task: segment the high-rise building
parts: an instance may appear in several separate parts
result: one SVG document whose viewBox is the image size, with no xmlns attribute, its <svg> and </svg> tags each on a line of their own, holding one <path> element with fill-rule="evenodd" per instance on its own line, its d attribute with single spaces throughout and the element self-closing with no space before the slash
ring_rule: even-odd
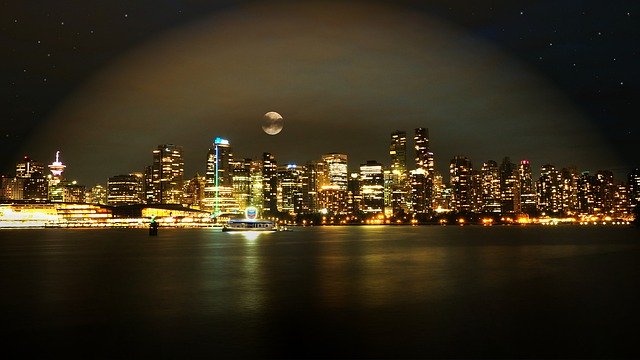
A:
<svg viewBox="0 0 640 360">
<path fill-rule="evenodd" d="M 390 168 L 391 174 L 390 194 L 391 196 L 390 202 L 392 215 L 398 215 L 408 211 L 409 197 L 410 189 L 408 185 L 408 177 L 406 157 L 407 142 L 406 137 L 406 132 L 397 130 L 391 134 L 391 143 L 389 149 L 391 164 Z"/>
<path fill-rule="evenodd" d="M 343 215 L 348 213 L 347 198 L 348 180 L 347 155 L 338 153 L 330 153 L 322 156 L 322 160 L 326 163 L 327 170 L 326 183 L 319 189 L 321 208 L 325 209 L 333 214 Z"/>
<path fill-rule="evenodd" d="M 271 153 L 265 152 L 262 159 L 262 180 L 263 208 L 263 213 L 268 214 L 273 214 L 277 213 L 277 186 L 278 182 L 277 175 L 277 163 L 275 157 Z"/>
<path fill-rule="evenodd" d="M 578 178 L 577 185 L 577 191 L 578 213 L 582 215 L 594 214 L 595 202 L 595 196 L 594 192 L 595 186 L 595 176 L 590 175 L 588 171 L 584 171 Z"/>
<path fill-rule="evenodd" d="M 501 185 L 501 211 L 502 215 L 509 215 L 518 214 L 520 211 L 520 198 L 518 174 L 518 169 L 515 164 L 510 161 L 509 157 L 505 157 L 499 168 Z"/>
<path fill-rule="evenodd" d="M 561 176 L 557 169 L 552 164 L 546 164 L 541 167 L 541 174 L 537 184 L 537 188 L 538 210 L 544 215 L 560 215 L 562 211 L 561 180 Z"/>
<path fill-rule="evenodd" d="M 263 187 L 262 164 L 262 160 L 252 160 L 250 167 L 250 176 L 251 188 L 250 192 L 251 194 L 249 202 L 250 206 L 256 207 L 262 213 L 263 205 Z"/>
<path fill-rule="evenodd" d="M 629 214 L 630 206 L 628 194 L 628 186 L 622 183 L 619 183 L 615 185 L 613 208 L 612 215 L 619 218 L 624 218 Z"/>
<path fill-rule="evenodd" d="M 99 204 L 106 204 L 107 202 L 107 191 L 105 187 L 99 184 L 96 184 L 95 186 L 90 189 L 88 196 L 86 196 L 86 200 L 88 203 Z"/>
<path fill-rule="evenodd" d="M 23 178 L 30 178 L 32 174 L 37 173 L 41 174 L 41 175 L 45 173 L 43 164 L 39 162 L 31 160 L 28 155 L 25 155 L 21 161 L 16 164 L 16 177 Z"/>
<path fill-rule="evenodd" d="M 320 199 L 319 197 L 321 188 L 328 183 L 328 174 L 327 163 L 323 161 L 310 161 L 305 166 L 306 171 L 303 176 L 302 182 L 303 190 L 303 213 L 317 213 L 321 208 Z"/>
<path fill-rule="evenodd" d="M 188 207 L 198 209 L 203 209 L 204 194 L 204 190 L 206 185 L 206 177 L 197 174 L 192 178 L 184 181 L 183 188 L 183 195 L 182 204 Z"/>
<path fill-rule="evenodd" d="M 360 182 L 360 193 L 361 199 L 360 210 L 364 213 L 366 217 L 378 216 L 384 213 L 384 176 L 383 165 L 375 161 L 368 161 L 360 166 L 359 178 Z"/>
<path fill-rule="evenodd" d="M 419 215 L 426 215 L 431 213 L 432 185 L 431 177 L 428 174 L 424 168 L 420 167 L 409 172 L 409 186 L 410 190 L 409 199 L 409 211 L 414 214 Z"/>
<path fill-rule="evenodd" d="M 490 214 L 501 214 L 501 191 L 500 193 L 501 185 L 500 176 L 498 166 L 496 162 L 492 160 L 483 163 L 481 170 L 482 194 L 482 212 Z"/>
<path fill-rule="evenodd" d="M 184 163 L 182 147 L 172 144 L 159 145 L 153 151 L 153 162 L 151 168 L 151 202 L 162 204 L 180 204 L 182 199 L 182 193 L 184 169 Z"/>
<path fill-rule="evenodd" d="M 429 130 L 426 128 L 416 128 L 414 136 L 415 152 L 415 156 L 416 168 L 424 169 L 426 177 L 432 177 L 435 170 L 434 159 L 434 153 L 430 150 L 429 139 Z"/>
<path fill-rule="evenodd" d="M 473 198 L 473 185 L 472 180 L 473 171 L 471 162 L 467 157 L 457 156 L 451 160 L 449 169 L 450 177 L 450 183 L 452 191 L 452 210 L 460 212 L 468 212 L 472 211 L 474 207 Z"/>
<path fill-rule="evenodd" d="M 518 170 L 519 191 L 520 197 L 520 211 L 525 214 L 530 215 L 535 215 L 537 210 L 535 184 L 533 178 L 531 166 L 529 160 L 521 160 Z"/>
<path fill-rule="evenodd" d="M 630 209 L 631 213 L 640 203 L 640 168 L 636 168 L 630 172 L 627 178 L 628 194 Z"/>
<path fill-rule="evenodd" d="M 238 205 L 233 196 L 233 156 L 230 143 L 228 140 L 218 137 L 213 140 L 213 146 L 208 152 L 207 157 L 203 208 L 216 214 L 223 212 L 232 212 L 238 210 Z"/>
<path fill-rule="evenodd" d="M 251 175 L 251 171 L 252 159 L 248 158 L 244 158 L 233 162 L 233 177 L 232 181 L 233 187 L 233 195 L 237 204 L 242 211 L 251 205 L 252 188 Z"/>
<path fill-rule="evenodd" d="M 563 168 L 560 172 L 561 185 L 560 186 L 561 208 L 562 214 L 568 216 L 575 215 L 578 211 L 579 207 L 578 202 L 578 176 L 577 171 L 573 168 Z"/>
<path fill-rule="evenodd" d="M 48 165 L 49 170 L 50 168 L 51 175 L 48 179 L 48 199 L 53 202 L 60 202 L 64 201 L 64 187 L 62 182 L 64 179 L 63 173 L 66 167 L 60 160 L 60 151 L 56 151 L 55 160 L 52 164 Z"/>
<path fill-rule="evenodd" d="M 278 167 L 277 174 L 278 179 L 277 196 L 278 211 L 293 215 L 301 213 L 303 201 L 302 190 L 302 175 L 305 169 L 294 164 L 288 164 L 288 165 Z"/>
<path fill-rule="evenodd" d="M 107 204 L 115 206 L 126 205 L 139 204 L 143 202 L 141 196 L 143 193 L 142 189 L 144 180 L 142 174 L 138 173 L 137 174 L 119 175 L 113 176 L 108 179 L 107 186 Z"/>
<path fill-rule="evenodd" d="M 596 172 L 594 188 L 595 202 L 594 210 L 597 215 L 611 215 L 613 212 L 616 187 L 614 182 L 613 173 L 607 170 L 600 170 Z"/>
</svg>

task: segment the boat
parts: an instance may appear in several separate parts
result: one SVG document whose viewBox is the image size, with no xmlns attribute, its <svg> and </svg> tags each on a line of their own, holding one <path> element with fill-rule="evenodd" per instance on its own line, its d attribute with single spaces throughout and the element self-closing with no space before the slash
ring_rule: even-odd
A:
<svg viewBox="0 0 640 360">
<path fill-rule="evenodd" d="M 277 229 L 276 225 L 273 221 L 264 219 L 257 219 L 257 209 L 253 207 L 250 207 L 245 210 L 245 219 L 231 219 L 226 222 L 221 230 L 224 231 L 276 231 Z"/>
</svg>

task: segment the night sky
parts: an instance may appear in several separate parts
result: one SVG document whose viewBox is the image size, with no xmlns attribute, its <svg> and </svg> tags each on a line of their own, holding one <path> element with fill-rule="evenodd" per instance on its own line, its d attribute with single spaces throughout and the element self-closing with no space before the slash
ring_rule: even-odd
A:
<svg viewBox="0 0 640 360">
<path fill-rule="evenodd" d="M 397 129 L 407 131 L 410 138 L 414 127 L 429 127 L 438 168 L 443 172 L 453 155 L 468 155 L 476 168 L 489 159 L 530 159 L 535 169 L 546 163 L 586 170 L 611 169 L 620 177 L 640 163 L 637 111 L 632 107 L 639 94 L 640 1 L 446 1 L 386 3 L 289 2 L 137 1 L 4 1 L 1 8 L 2 96 L 0 139 L 2 173 L 13 175 L 16 162 L 26 153 L 36 160 L 50 164 L 59 149 L 69 177 L 89 186 L 106 182 L 107 177 L 141 170 L 151 162 L 151 151 L 157 144 L 172 143 L 184 146 L 187 178 L 204 170 L 207 150 L 216 135 L 230 139 L 236 156 L 258 158 L 264 150 L 274 153 L 280 163 L 303 163 L 329 152 L 347 152 L 352 168 L 370 159 L 388 164 L 389 133 Z M 259 122 L 267 111 L 278 111 L 285 119 L 283 132 L 275 136 L 264 135 Z"/>
</svg>

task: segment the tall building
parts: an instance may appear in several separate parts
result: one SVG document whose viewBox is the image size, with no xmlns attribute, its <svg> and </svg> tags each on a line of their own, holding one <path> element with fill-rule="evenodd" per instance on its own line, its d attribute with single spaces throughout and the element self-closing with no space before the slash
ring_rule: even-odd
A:
<svg viewBox="0 0 640 360">
<path fill-rule="evenodd" d="M 537 207 L 535 185 L 533 178 L 531 166 L 529 160 L 521 160 L 518 170 L 519 191 L 520 197 L 520 211 L 525 214 L 532 215 L 536 214 Z"/>
<path fill-rule="evenodd" d="M 498 166 L 496 162 L 492 160 L 483 163 L 481 170 L 482 194 L 482 212 L 490 214 L 501 214 L 501 191 L 500 193 L 501 185 L 500 176 Z"/>
<path fill-rule="evenodd" d="M 595 186 L 595 177 L 591 175 L 586 171 L 579 175 L 577 183 L 577 195 L 578 213 L 582 215 L 594 214 L 595 204 L 595 196 L 594 192 Z"/>
<path fill-rule="evenodd" d="M 322 156 L 322 160 L 326 163 L 327 172 L 326 177 L 326 181 L 319 190 L 321 208 L 325 209 L 333 214 L 337 214 L 342 215 L 347 214 L 348 210 L 347 202 L 348 174 L 347 155 L 338 153 L 330 153 Z"/>
<path fill-rule="evenodd" d="M 560 172 L 561 185 L 560 186 L 561 208 L 562 214 L 568 216 L 575 215 L 578 211 L 579 207 L 578 202 L 578 175 L 576 170 L 572 168 L 563 168 Z"/>
<path fill-rule="evenodd" d="M 95 186 L 90 189 L 89 194 L 90 195 L 86 196 L 86 200 L 88 203 L 99 204 L 106 204 L 107 202 L 107 191 L 105 187 L 99 184 L 96 184 Z"/>
<path fill-rule="evenodd" d="M 207 157 L 203 206 L 206 210 L 211 211 L 215 214 L 223 212 L 230 212 L 238 210 L 238 206 L 233 196 L 233 166 L 232 168 L 233 158 L 230 142 L 217 136 L 213 142 L 213 146 L 208 152 Z"/>
<path fill-rule="evenodd" d="M 409 172 L 409 186 L 410 190 L 409 197 L 409 211 L 417 215 L 426 215 L 431 213 L 432 187 L 433 189 L 431 178 L 425 169 L 420 167 Z"/>
<path fill-rule="evenodd" d="M 44 164 L 31 160 L 27 155 L 22 160 L 16 164 L 16 186 L 22 184 L 21 199 L 28 200 L 47 200 L 48 196 L 48 182 L 45 175 Z"/>
<path fill-rule="evenodd" d="M 542 215 L 560 215 L 562 211 L 561 180 L 561 176 L 557 169 L 552 164 L 546 164 L 541 167 L 541 174 L 537 184 L 537 190 L 538 208 Z"/>
<path fill-rule="evenodd" d="M 600 170 L 596 172 L 595 179 L 594 196 L 595 194 L 595 213 L 599 215 L 611 215 L 613 212 L 616 187 L 612 172 L 607 170 Z"/>
<path fill-rule="evenodd" d="M 406 132 L 397 130 L 391 134 L 391 143 L 389 149 L 391 164 L 390 168 L 391 172 L 391 176 L 390 193 L 391 197 L 390 202 L 392 214 L 397 215 L 404 213 L 408 210 L 409 196 L 410 189 L 408 185 L 408 177 L 406 155 L 407 143 L 406 136 Z"/>
<path fill-rule="evenodd" d="M 45 173 L 43 164 L 39 162 L 31 160 L 28 155 L 25 155 L 21 161 L 16 164 L 16 177 L 23 178 L 30 178 L 34 173 L 38 173 L 42 175 Z"/>
<path fill-rule="evenodd" d="M 252 205 L 251 204 L 252 191 L 251 172 L 252 159 L 248 158 L 245 158 L 234 161 L 232 168 L 233 175 L 232 178 L 233 195 L 240 210 L 243 210 Z"/>
<path fill-rule="evenodd" d="M 303 213 L 317 213 L 322 208 L 320 202 L 320 191 L 323 186 L 329 184 L 327 179 L 328 175 L 327 163 L 323 161 L 310 161 L 305 166 L 305 172 L 303 175 L 302 183 L 303 189 Z"/>
<path fill-rule="evenodd" d="M 262 159 L 262 175 L 263 213 L 268 214 L 273 214 L 277 213 L 277 186 L 278 182 L 277 175 L 277 163 L 275 157 L 271 153 L 265 152 Z"/>
<path fill-rule="evenodd" d="M 627 177 L 628 195 L 631 213 L 640 203 L 640 168 L 636 168 L 630 172 Z"/>
<path fill-rule="evenodd" d="M 520 198 L 518 174 L 518 169 L 515 164 L 510 161 L 509 157 L 505 157 L 499 168 L 501 185 L 501 211 L 502 215 L 509 215 L 518 214 L 520 211 Z"/>
<path fill-rule="evenodd" d="M 383 165 L 375 161 L 368 161 L 360 166 L 359 178 L 360 182 L 360 193 L 361 199 L 360 210 L 364 213 L 366 217 L 370 217 L 380 215 L 384 213 L 384 176 Z"/>
<path fill-rule="evenodd" d="M 467 157 L 457 156 L 451 160 L 449 169 L 450 177 L 450 183 L 452 191 L 452 210 L 459 212 L 471 212 L 474 206 L 473 199 L 473 185 L 472 180 L 473 171 L 471 162 Z"/>
<path fill-rule="evenodd" d="M 302 212 L 303 202 L 302 189 L 302 175 L 305 169 L 294 164 L 288 164 L 288 165 L 278 167 L 277 174 L 278 179 L 277 196 L 278 211 L 294 215 Z"/>
<path fill-rule="evenodd" d="M 142 174 L 138 173 L 139 174 L 117 175 L 109 178 L 107 184 L 107 204 L 112 206 L 139 204 L 143 202 L 142 193 L 143 195 L 143 182 L 144 180 Z"/>
<path fill-rule="evenodd" d="M 435 170 L 434 159 L 434 153 L 430 150 L 429 141 L 429 130 L 426 128 L 416 128 L 414 136 L 415 152 L 415 156 L 416 168 L 424 169 L 426 177 L 432 177 Z"/>
<path fill-rule="evenodd" d="M 251 194 L 249 202 L 250 206 L 256 207 L 262 213 L 263 205 L 263 187 L 262 164 L 262 160 L 252 160 L 250 167 L 250 176 L 251 188 L 250 192 Z"/>
<path fill-rule="evenodd" d="M 60 151 L 56 151 L 55 160 L 52 164 L 48 165 L 51 175 L 48 182 L 48 200 L 55 202 L 60 202 L 64 201 L 64 187 L 62 183 L 64 179 L 63 173 L 66 167 L 60 160 Z"/>
<path fill-rule="evenodd" d="M 153 162 L 151 168 L 151 197 L 150 201 L 153 203 L 166 204 L 180 204 L 182 197 L 183 178 L 184 172 L 184 163 L 182 147 L 172 144 L 159 145 L 153 151 Z"/>
</svg>

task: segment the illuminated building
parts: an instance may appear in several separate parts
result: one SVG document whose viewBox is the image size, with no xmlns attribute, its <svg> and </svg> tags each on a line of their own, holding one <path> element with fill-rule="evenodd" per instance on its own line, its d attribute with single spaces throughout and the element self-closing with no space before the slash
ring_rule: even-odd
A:
<svg viewBox="0 0 640 360">
<path fill-rule="evenodd" d="M 456 156 L 451 160 L 449 169 L 450 177 L 450 184 L 452 191 L 452 210 L 459 212 L 470 212 L 473 208 L 473 203 L 472 164 L 470 160 L 466 157 L 460 156 Z"/>
<path fill-rule="evenodd" d="M 322 160 L 326 163 L 327 170 L 326 179 L 326 183 L 321 186 L 320 191 L 320 198 L 321 208 L 326 209 L 334 214 L 347 214 L 348 210 L 347 203 L 348 172 L 347 167 L 347 155 L 338 153 L 330 153 L 322 156 Z"/>
<path fill-rule="evenodd" d="M 51 174 L 48 178 L 48 200 L 55 202 L 60 202 L 64 201 L 64 191 L 63 187 L 61 183 L 63 179 L 63 173 L 66 167 L 60 160 L 60 151 L 57 151 L 54 162 L 47 167 L 50 169 Z"/>
<path fill-rule="evenodd" d="M 263 213 L 267 215 L 274 215 L 277 211 L 277 165 L 275 157 L 270 153 L 267 152 L 263 153 L 262 166 L 262 183 L 263 205 L 262 204 Z"/>
<path fill-rule="evenodd" d="M 38 173 L 42 176 L 44 173 L 44 166 L 42 163 L 31 160 L 29 156 L 25 155 L 22 160 L 16 164 L 16 177 L 21 178 L 30 178 L 34 173 Z"/>
<path fill-rule="evenodd" d="M 218 137 L 213 140 L 213 148 L 209 149 L 207 157 L 203 206 L 205 210 L 212 211 L 215 215 L 224 212 L 231 212 L 239 210 L 238 205 L 233 196 L 233 166 L 232 168 L 233 158 L 230 142 L 228 140 Z"/>
<path fill-rule="evenodd" d="M 364 164 L 361 164 L 359 170 L 360 192 L 361 200 L 360 209 L 368 218 L 372 215 L 384 214 L 384 176 L 383 165 L 375 161 L 368 161 Z"/>
<path fill-rule="evenodd" d="M 48 199 L 48 181 L 44 174 L 39 172 L 32 172 L 29 178 L 24 178 L 23 183 L 23 200 L 30 200 L 43 201 Z"/>
<path fill-rule="evenodd" d="M 86 200 L 88 203 L 99 204 L 106 204 L 107 202 L 107 192 L 105 187 L 99 184 L 98 184 L 93 187 L 92 187 Z"/>
<path fill-rule="evenodd" d="M 24 182 L 22 178 L 12 177 L 8 177 L 2 176 L 1 181 L 0 196 L 0 200 L 21 200 L 23 197 Z"/>
<path fill-rule="evenodd" d="M 202 203 L 204 199 L 204 192 L 206 181 L 205 176 L 201 176 L 197 174 L 192 178 L 184 181 L 183 188 L 183 194 L 182 205 L 191 208 L 201 209 L 203 205 Z"/>
<path fill-rule="evenodd" d="M 629 204 L 631 213 L 640 203 L 640 168 L 636 168 L 629 173 L 627 179 Z"/>
<path fill-rule="evenodd" d="M 359 173 L 353 171 L 348 178 L 347 195 L 347 212 L 349 215 L 360 216 L 360 209 L 362 205 L 362 199 L 360 179 Z"/>
<path fill-rule="evenodd" d="M 577 213 L 579 208 L 578 201 L 578 178 L 577 171 L 574 169 L 563 168 L 560 173 L 561 183 L 560 187 L 561 205 L 561 210 L 564 215 L 573 215 Z"/>
<path fill-rule="evenodd" d="M 630 212 L 630 206 L 629 199 L 628 188 L 624 183 L 620 183 L 615 185 L 614 197 L 613 202 L 613 208 L 612 215 L 616 217 L 623 218 L 627 216 Z"/>
<path fill-rule="evenodd" d="M 62 196 L 63 202 L 74 203 L 85 203 L 86 186 L 80 185 L 74 181 L 69 183 L 65 183 L 62 187 Z"/>
<path fill-rule="evenodd" d="M 305 167 L 305 172 L 303 175 L 302 183 L 303 189 L 303 200 L 302 209 L 303 213 L 316 213 L 321 209 L 320 198 L 319 198 L 321 186 L 328 185 L 328 179 L 327 181 L 328 173 L 327 164 L 323 161 L 309 161 Z"/>
<path fill-rule="evenodd" d="M 560 174 L 554 166 L 549 164 L 546 164 L 541 167 L 541 174 L 537 184 L 537 188 L 538 208 L 542 215 L 561 215 L 562 208 L 561 185 L 561 178 Z"/>
<path fill-rule="evenodd" d="M 519 189 L 518 170 L 515 164 L 510 161 L 509 157 L 505 157 L 499 168 L 501 187 L 500 191 L 501 197 L 501 211 L 502 215 L 510 215 L 520 213 L 520 196 Z"/>
<path fill-rule="evenodd" d="M 163 144 L 153 150 L 153 162 L 151 168 L 151 203 L 168 204 L 180 204 L 182 197 L 182 192 L 184 168 L 183 151 L 181 146 L 170 144 Z"/>
<path fill-rule="evenodd" d="M 250 206 L 257 208 L 260 213 L 263 208 L 263 188 L 262 165 L 262 160 L 252 160 L 250 167 L 250 175 L 251 189 L 250 191 L 251 195 L 249 203 Z"/>
<path fill-rule="evenodd" d="M 58 181 L 58 182 L 63 179 L 62 174 L 64 171 L 66 167 L 59 159 L 60 151 L 56 152 L 55 160 L 52 164 L 48 165 L 49 170 L 50 169 L 53 179 Z"/>
<path fill-rule="evenodd" d="M 434 160 L 434 155 L 431 151 L 429 145 L 429 130 L 426 128 L 416 128 L 414 136 L 415 152 L 415 157 L 416 167 L 424 170 L 427 177 L 432 177 L 435 171 Z"/>
<path fill-rule="evenodd" d="M 442 175 L 436 172 L 433 178 L 433 198 L 431 207 L 435 212 L 439 212 L 448 211 L 451 209 L 450 198 L 450 194 L 446 193 L 448 191 Z"/>
<path fill-rule="evenodd" d="M 130 174 L 126 175 L 117 175 L 109 178 L 107 184 L 107 204 L 112 206 L 125 205 L 139 204 L 143 202 L 142 196 L 143 178 L 141 174 Z"/>
<path fill-rule="evenodd" d="M 490 214 L 501 214 L 501 194 L 500 190 L 501 186 L 500 176 L 498 166 L 496 162 L 492 160 L 483 163 L 481 170 L 482 194 L 482 212 Z"/>
<path fill-rule="evenodd" d="M 278 183 L 277 188 L 277 207 L 278 211 L 294 215 L 301 212 L 303 200 L 302 193 L 302 174 L 304 173 L 304 169 L 294 164 L 289 164 L 285 166 L 278 167 L 277 172 Z"/>
<path fill-rule="evenodd" d="M 240 210 L 242 211 L 251 205 L 252 188 L 251 175 L 251 171 L 252 159 L 247 158 L 232 162 L 232 178 L 233 196 Z"/>
<path fill-rule="evenodd" d="M 535 184 L 533 178 L 531 166 L 529 160 L 521 160 L 518 170 L 519 191 L 520 197 L 520 212 L 530 215 L 536 214 L 537 210 L 536 197 Z"/>
<path fill-rule="evenodd" d="M 588 171 L 584 171 L 578 178 L 577 183 L 577 195 L 578 213 L 583 215 L 592 214 L 594 213 L 595 203 L 595 196 L 594 192 L 595 186 L 595 177 L 591 176 Z"/>
<path fill-rule="evenodd" d="M 406 156 L 407 141 L 406 138 L 406 132 L 397 130 L 391 134 L 391 143 L 389 149 L 391 164 L 390 168 L 391 172 L 390 195 L 390 201 L 391 211 L 393 215 L 405 213 L 408 209 L 408 194 L 410 190 L 408 186 L 408 178 Z"/>
<path fill-rule="evenodd" d="M 418 168 L 409 172 L 409 180 L 410 194 L 409 199 L 410 203 L 409 210 L 412 213 L 419 215 L 425 215 L 431 213 L 432 184 L 426 171 L 422 168 Z"/>
<path fill-rule="evenodd" d="M 601 215 L 612 214 L 614 205 L 614 196 L 616 188 L 613 177 L 613 172 L 606 170 L 600 170 L 596 172 L 595 178 L 594 189 L 595 200 L 594 209 L 595 213 Z"/>
</svg>

